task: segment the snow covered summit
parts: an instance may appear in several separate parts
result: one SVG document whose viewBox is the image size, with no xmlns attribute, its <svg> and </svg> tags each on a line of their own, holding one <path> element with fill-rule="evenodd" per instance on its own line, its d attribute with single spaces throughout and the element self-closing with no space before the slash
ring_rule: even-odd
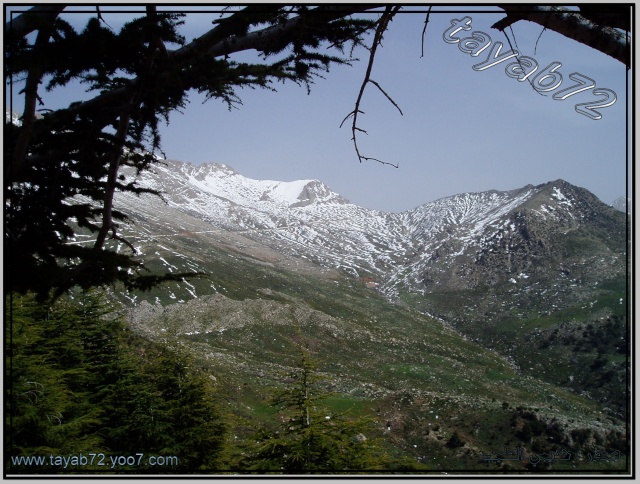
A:
<svg viewBox="0 0 640 484">
<path fill-rule="evenodd" d="M 156 186 L 157 182 L 167 178 L 181 182 L 183 188 L 191 187 L 198 192 L 226 200 L 238 205 L 259 209 L 285 210 L 289 208 L 302 207 L 312 204 L 335 203 L 349 203 L 347 200 L 319 181 L 307 179 L 287 182 L 281 181 L 251 179 L 239 174 L 227 165 L 214 163 L 195 166 L 191 164 L 169 160 L 155 169 L 157 175 L 147 179 L 147 183 Z"/>
<path fill-rule="evenodd" d="M 541 278 L 553 264 L 575 264 L 577 274 L 579 264 L 569 257 L 574 249 L 551 249 L 564 244 L 577 244 L 581 241 L 568 241 L 566 234 L 595 233 L 600 238 L 599 226 L 592 220 L 606 220 L 607 225 L 616 212 L 587 191 L 558 180 L 535 186 L 531 185 L 513 190 L 461 194 L 437 200 L 403 213 L 385 213 L 354 205 L 318 180 L 277 181 L 250 179 L 222 164 L 195 165 L 171 160 L 159 163 L 151 172 L 143 173 L 138 181 L 140 185 L 160 191 L 167 203 L 151 196 L 119 195 L 116 202 L 126 213 L 137 214 L 138 220 L 159 220 L 168 228 L 176 225 L 184 232 L 189 231 L 180 219 L 186 215 L 202 221 L 218 233 L 236 234 L 281 254 L 311 261 L 319 267 L 337 269 L 357 277 L 372 277 L 379 281 L 379 290 L 394 298 L 406 287 L 424 293 L 448 288 L 471 289 L 486 285 L 495 285 L 516 275 L 524 280 L 538 274 Z M 608 273 L 618 260 L 604 257 L 590 268 L 601 274 Z"/>
</svg>

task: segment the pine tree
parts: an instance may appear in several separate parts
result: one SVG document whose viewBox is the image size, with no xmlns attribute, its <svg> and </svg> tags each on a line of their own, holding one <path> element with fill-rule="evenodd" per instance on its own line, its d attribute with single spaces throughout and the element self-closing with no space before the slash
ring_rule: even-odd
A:
<svg viewBox="0 0 640 484">
<path fill-rule="evenodd" d="M 197 369 L 188 354 L 145 340 L 131 331 L 100 293 L 77 293 L 74 299 L 61 298 L 50 306 L 37 302 L 33 296 L 14 296 L 12 322 L 7 328 L 5 408 L 6 467 L 17 472 L 70 472 L 54 467 L 12 469 L 10 457 L 40 455 L 73 455 L 102 452 L 106 455 L 132 455 L 142 453 L 178 457 L 178 463 L 172 467 L 118 467 L 119 472 L 175 472 L 182 473 L 212 471 L 220 467 L 226 429 L 211 381 L 203 371 Z M 97 466 L 83 466 L 81 470 L 107 470 Z"/>
<path fill-rule="evenodd" d="M 382 454 L 377 440 L 371 436 L 375 429 L 374 421 L 365 417 L 350 418 L 346 413 L 341 414 L 330 411 L 322 401 L 332 394 L 321 391 L 320 384 L 322 379 L 309 355 L 307 350 L 301 350 L 298 366 L 289 376 L 291 382 L 285 389 L 274 396 L 270 404 L 280 409 L 281 424 L 276 431 L 265 428 L 259 430 L 255 438 L 258 443 L 257 447 L 243 463 L 250 470 L 261 472 L 292 473 L 315 473 L 326 474 L 377 470 L 381 470 L 379 458 Z"/>
<path fill-rule="evenodd" d="M 50 453 L 60 454 L 73 453 L 90 448 L 97 451 L 104 449 L 102 440 L 95 430 L 99 426 L 104 413 L 94 398 L 94 391 L 104 385 L 102 378 L 103 374 L 92 361 L 97 358 L 111 358 L 106 347 L 91 347 L 88 343 L 96 331 L 102 331 L 102 324 L 110 324 L 100 318 L 97 299 L 88 297 L 82 305 L 63 300 L 52 306 L 38 304 L 32 296 L 19 297 L 15 295 L 11 305 L 13 314 L 7 329 L 7 368 L 8 374 L 6 420 L 11 455 Z"/>
<path fill-rule="evenodd" d="M 169 118 L 170 113 L 185 108 L 190 90 L 206 93 L 207 99 L 220 99 L 231 108 L 239 103 L 238 89 L 247 88 L 273 89 L 273 83 L 290 81 L 309 87 L 330 65 L 350 63 L 345 47 L 359 45 L 363 34 L 374 22 L 347 18 L 358 8 L 347 6 L 316 6 L 251 5 L 224 15 L 209 32 L 188 44 L 179 32 L 185 14 L 158 12 L 155 6 L 146 6 L 146 13 L 126 23 L 118 33 L 102 22 L 99 9 L 80 32 L 59 16 L 63 8 L 37 7 L 6 23 L 6 77 L 11 81 L 24 78 L 24 106 L 20 126 L 5 122 L 5 170 L 6 242 L 9 255 L 9 289 L 20 292 L 35 291 L 41 299 L 62 294 L 75 285 L 86 289 L 120 281 L 130 289 L 148 289 L 164 279 L 181 280 L 186 274 L 145 274 L 143 262 L 135 256 L 135 247 L 121 235 L 119 227 L 128 218 L 113 205 L 115 192 L 157 193 L 123 174 L 124 169 L 137 174 L 160 162 L 161 146 L 158 125 Z M 40 83 L 48 89 L 65 87 L 73 80 L 80 80 L 97 95 L 92 99 L 37 116 Z M 234 52 L 256 48 L 265 60 L 257 63 L 234 62 L 229 56 Z M 92 247 L 68 243 L 80 230 L 96 237 Z M 115 252 L 107 243 L 111 238 L 130 246 L 131 254 Z M 26 36 L 34 30 L 38 32 L 33 42 Z"/>
<path fill-rule="evenodd" d="M 220 99 L 230 108 L 240 103 L 239 88 L 273 89 L 274 82 L 296 82 L 309 90 L 315 79 L 335 64 L 350 64 L 354 47 L 362 46 L 365 33 L 375 30 L 368 67 L 354 110 L 350 113 L 355 150 L 360 161 L 370 159 L 359 153 L 356 138 L 359 106 L 365 86 L 370 83 L 382 88 L 369 77 L 375 52 L 390 21 L 401 10 L 401 6 L 359 5 L 288 6 L 276 4 L 249 5 L 236 10 L 224 8 L 207 33 L 188 43 L 180 32 L 184 14 L 157 11 L 155 6 L 147 5 L 145 14 L 131 20 L 116 33 L 103 20 L 99 6 L 81 31 L 62 18 L 65 5 L 36 5 L 5 23 L 5 78 L 10 82 L 24 80 L 21 126 L 5 122 L 4 187 L 7 260 L 10 290 L 36 292 L 41 299 L 60 295 L 75 285 L 88 288 L 121 281 L 131 288 L 148 289 L 164 279 L 182 280 L 184 274 L 147 274 L 133 247 L 118 230 L 127 217 L 113 205 L 115 192 L 156 193 L 122 174 L 125 167 L 137 174 L 153 167 L 162 151 L 158 127 L 171 113 L 185 108 L 191 89 L 206 94 L 207 99 Z M 507 15 L 493 26 L 500 31 L 525 18 L 584 43 L 630 65 L 630 36 L 611 27 L 629 26 L 629 7 L 580 8 L 585 17 L 561 7 L 528 7 L 500 5 Z M 79 79 L 95 96 L 51 112 L 45 105 L 38 116 L 38 105 L 42 105 L 41 84 L 48 90 L 63 87 Z M 92 247 L 67 244 L 80 229 L 96 236 Z M 237 62 L 231 58 L 235 53 L 254 49 L 262 56 L 262 62 Z M 108 248 L 109 238 L 128 244 L 132 254 L 118 253 Z M 376 11 L 369 19 L 353 18 L 354 13 Z"/>
</svg>

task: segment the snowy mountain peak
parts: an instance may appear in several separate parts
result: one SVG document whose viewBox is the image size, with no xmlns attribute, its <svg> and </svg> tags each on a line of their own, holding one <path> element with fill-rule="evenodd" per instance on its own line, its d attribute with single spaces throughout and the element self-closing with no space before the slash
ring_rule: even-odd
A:
<svg viewBox="0 0 640 484">
<path fill-rule="evenodd" d="M 632 199 L 622 196 L 612 202 L 611 206 L 617 210 L 622 212 L 632 214 Z"/>
<path fill-rule="evenodd" d="M 315 202 L 319 203 L 328 201 L 339 196 L 333 192 L 320 182 L 316 180 L 297 180 L 290 182 L 286 182 L 264 181 L 267 187 L 260 199 L 262 201 L 271 201 L 290 208 L 303 207 L 311 204 Z"/>
<path fill-rule="evenodd" d="M 329 189 L 325 184 L 317 180 L 307 180 L 298 195 L 295 202 L 290 205 L 290 207 L 302 207 L 314 204 L 322 204 L 331 203 L 346 204 L 350 202 L 347 199 Z"/>
<path fill-rule="evenodd" d="M 208 163 L 195 166 L 190 164 L 184 164 L 188 171 L 191 171 L 194 177 L 198 179 L 204 179 L 208 175 L 215 173 L 216 175 L 221 177 L 226 176 L 233 176 L 238 174 L 233 168 L 225 164 L 215 163 Z"/>
<path fill-rule="evenodd" d="M 226 201 L 235 205 L 265 211 L 280 212 L 278 211 L 328 204 L 349 204 L 349 201 L 318 180 L 307 179 L 291 181 L 257 180 L 243 176 L 227 165 L 215 163 L 197 165 L 171 160 L 167 160 L 156 167 L 155 172 L 146 174 L 138 181 L 140 185 L 151 187 L 167 193 L 188 193 L 192 196 L 198 194 L 198 199 L 204 196 Z"/>
<path fill-rule="evenodd" d="M 461 194 L 437 200 L 403 213 L 383 213 L 354 205 L 318 180 L 275 181 L 250 179 L 221 164 L 192 165 L 168 160 L 140 177 L 139 184 L 160 191 L 169 204 L 148 197 L 143 205 L 134 195 L 119 198 L 122 208 L 147 220 L 163 217 L 167 220 L 181 220 L 182 215 L 201 220 L 217 231 L 232 233 L 286 255 L 311 261 L 321 267 L 337 269 L 360 277 L 364 275 L 379 278 L 381 291 L 393 299 L 404 286 L 425 292 L 447 287 L 472 288 L 482 284 L 496 284 L 508 275 L 524 273 L 531 276 L 544 273 L 554 255 L 548 251 L 562 238 L 591 226 L 594 220 L 604 220 L 612 227 L 621 222 L 612 222 L 614 214 L 602 210 L 603 204 L 590 192 L 561 180 L 504 191 L 493 190 Z"/>
</svg>

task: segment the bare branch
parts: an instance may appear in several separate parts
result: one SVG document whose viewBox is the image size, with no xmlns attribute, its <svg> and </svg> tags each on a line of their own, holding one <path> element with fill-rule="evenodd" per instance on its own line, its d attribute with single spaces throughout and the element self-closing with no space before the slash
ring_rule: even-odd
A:
<svg viewBox="0 0 640 484">
<path fill-rule="evenodd" d="M 99 6 L 96 6 L 97 18 L 106 25 L 109 29 L 113 30 L 113 29 L 104 19 L 101 13 L 100 8 Z"/>
<path fill-rule="evenodd" d="M 127 240 L 123 237 L 117 234 L 117 225 L 113 223 L 111 229 L 112 233 L 110 238 L 121 242 L 128 246 L 130 248 L 134 255 L 137 255 L 138 253 L 137 249 L 134 247 L 132 243 Z"/>
<path fill-rule="evenodd" d="M 536 43 L 534 47 L 534 55 L 536 55 L 537 51 L 537 46 L 540 39 L 542 35 L 546 29 L 544 26 L 538 37 L 536 41 Z"/>
<path fill-rule="evenodd" d="M 519 50 L 519 46 L 518 46 L 516 37 L 514 32 L 513 31 L 512 27 L 510 24 L 509 29 L 511 32 L 512 37 L 513 37 L 516 48 L 517 49 Z M 512 46 L 511 49 L 512 50 L 513 50 Z M 505 35 L 506 37 L 506 32 Z"/>
<path fill-rule="evenodd" d="M 431 10 L 432 6 L 429 6 L 425 21 L 421 39 L 421 59 L 424 55 L 424 41 L 427 27 L 429 20 Z"/>
<path fill-rule="evenodd" d="M 401 115 L 403 115 L 402 111 L 395 101 L 387 94 L 377 82 L 371 79 L 368 80 L 377 87 L 393 105 L 397 108 Z"/>
<path fill-rule="evenodd" d="M 353 116 L 354 116 L 355 112 L 356 111 L 352 111 L 344 118 L 340 125 L 340 129 L 341 128 L 346 120 Z M 364 111 L 359 111 L 361 110 L 357 111 L 362 114 L 364 114 Z"/>
<path fill-rule="evenodd" d="M 378 22 L 370 52 L 369 60 L 364 79 L 357 97 L 354 110 L 346 116 L 342 122 L 352 116 L 352 139 L 359 162 L 370 160 L 376 161 L 380 163 L 393 166 L 397 168 L 398 165 L 382 161 L 374 158 L 363 156 L 359 150 L 356 133 L 359 131 L 366 133 L 367 132 L 357 127 L 357 118 L 359 113 L 365 114 L 360 110 L 360 106 L 366 86 L 370 82 L 377 86 L 390 101 L 402 112 L 398 106 L 376 82 L 370 79 L 373 64 L 377 48 L 381 43 L 382 37 L 394 15 L 400 10 L 400 6 L 386 7 L 384 12 Z"/>
<path fill-rule="evenodd" d="M 400 166 L 397 164 L 395 164 L 388 162 L 383 161 L 376 158 L 371 157 L 361 156 L 361 159 L 365 161 L 375 161 L 384 165 L 394 166 L 392 167 L 397 168 Z"/>
<path fill-rule="evenodd" d="M 535 92 L 539 95 L 545 97 L 546 97 L 546 94 L 544 94 L 536 89 L 535 88 L 531 79 L 528 76 L 527 80 L 530 85 L 534 91 Z M 506 32 L 502 31 L 506 38 L 509 45 L 511 51 L 514 51 L 513 45 L 512 45 L 510 40 Z M 517 55 L 516 60 L 516 61 L 520 67 L 520 69 L 524 72 L 525 70 L 518 56 Z M 516 49 L 517 47 L 517 43 L 513 31 L 509 25 L 509 29 L 511 30 L 512 34 L 514 37 L 514 42 L 516 42 Z"/>
</svg>

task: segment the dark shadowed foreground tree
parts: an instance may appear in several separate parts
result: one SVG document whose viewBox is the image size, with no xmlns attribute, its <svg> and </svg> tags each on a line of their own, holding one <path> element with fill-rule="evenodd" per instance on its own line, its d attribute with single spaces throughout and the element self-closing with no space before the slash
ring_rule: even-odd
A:
<svg viewBox="0 0 640 484">
<path fill-rule="evenodd" d="M 6 273 L 8 291 L 35 291 L 41 299 L 60 295 L 73 286 L 90 287 L 121 282 L 129 288 L 147 289 L 164 279 L 182 279 L 184 274 L 157 275 L 146 273 L 133 245 L 122 237 L 118 224 L 127 218 L 114 205 L 115 192 L 156 193 L 122 174 L 125 167 L 137 174 L 160 162 L 161 146 L 157 127 L 175 111 L 186 107 L 189 92 L 195 90 L 233 106 L 240 103 L 237 90 L 244 87 L 273 89 L 273 83 L 290 81 L 307 87 L 333 64 L 351 64 L 355 48 L 369 48 L 369 64 L 351 117 L 353 140 L 359 160 L 368 159 L 359 153 L 356 140 L 359 99 L 369 82 L 386 94 L 369 76 L 376 51 L 392 18 L 403 10 L 399 6 L 357 5 L 288 6 L 269 4 L 221 9 L 221 14 L 212 13 L 213 28 L 189 43 L 180 35 L 183 14 L 162 12 L 151 5 L 116 32 L 103 20 L 99 6 L 80 31 L 61 18 L 65 5 L 39 5 L 10 18 L 5 25 L 5 79 L 9 84 L 19 81 L 24 102 L 19 124 L 5 122 L 4 172 Z M 507 16 L 493 27 L 503 30 L 516 21 L 532 21 L 592 47 L 630 66 L 630 36 L 620 29 L 629 29 L 631 6 L 585 7 L 584 15 L 565 7 L 499 6 Z M 42 89 L 62 88 L 80 79 L 95 96 L 52 112 L 42 102 Z M 233 54 L 254 49 L 262 60 L 252 63 L 233 61 Z M 96 238 L 90 246 L 68 244 L 80 229 Z M 109 249 L 109 238 L 126 244 L 132 252 L 124 255 Z M 367 32 L 375 32 L 372 46 L 363 45 Z"/>
<path fill-rule="evenodd" d="M 226 428 L 211 378 L 198 368 L 190 356 L 176 348 L 147 341 L 134 333 L 107 302 L 103 294 L 89 292 L 73 299 L 62 297 L 50 305 L 36 302 L 32 296 L 14 296 L 12 327 L 6 329 L 6 367 L 8 371 L 5 388 L 5 467 L 8 473 L 21 474 L 91 472 L 128 473 L 197 473 L 215 471 L 221 464 Z M 77 460 L 66 464 L 56 460 L 74 455 Z M 47 456 L 41 466 L 30 459 L 35 456 Z M 130 457 L 115 463 L 110 458 Z M 154 462 L 166 464 L 154 466 Z"/>
<path fill-rule="evenodd" d="M 243 87 L 270 88 L 274 81 L 291 81 L 307 86 L 332 64 L 350 62 L 349 50 L 359 45 L 363 34 L 375 22 L 346 18 L 354 11 L 352 7 L 335 6 L 313 8 L 266 5 L 250 6 L 216 19 L 214 28 L 189 44 L 178 32 L 184 15 L 158 12 L 154 6 L 146 6 L 146 13 L 129 21 L 117 34 L 97 16 L 91 18 L 79 33 L 52 8 L 25 13 L 6 24 L 5 35 L 8 40 L 5 74 L 10 81 L 23 78 L 25 106 L 20 126 L 5 124 L 5 176 L 6 240 L 8 248 L 9 289 L 21 292 L 34 289 L 41 298 L 60 294 L 76 284 L 85 288 L 121 281 L 129 288 L 149 288 L 163 278 L 142 272 L 142 264 L 129 254 L 119 254 L 107 248 L 107 240 L 115 239 L 136 249 L 118 233 L 118 222 L 126 218 L 113 204 L 114 192 L 155 193 L 122 176 L 122 168 L 129 167 L 139 173 L 157 163 L 160 146 L 158 126 L 173 111 L 186 107 L 188 91 L 194 90 L 226 102 L 230 107 L 239 102 L 236 90 Z M 36 115 L 40 85 L 48 89 L 64 86 L 78 78 L 97 96 L 87 101 L 70 104 L 68 108 Z M 231 53 L 256 48 L 265 61 L 249 64 L 230 60 Z M 78 228 L 95 234 L 93 246 L 68 245 Z M 34 30 L 35 39 L 26 36 Z M 182 278 L 176 274 L 163 277 Z"/>
</svg>

